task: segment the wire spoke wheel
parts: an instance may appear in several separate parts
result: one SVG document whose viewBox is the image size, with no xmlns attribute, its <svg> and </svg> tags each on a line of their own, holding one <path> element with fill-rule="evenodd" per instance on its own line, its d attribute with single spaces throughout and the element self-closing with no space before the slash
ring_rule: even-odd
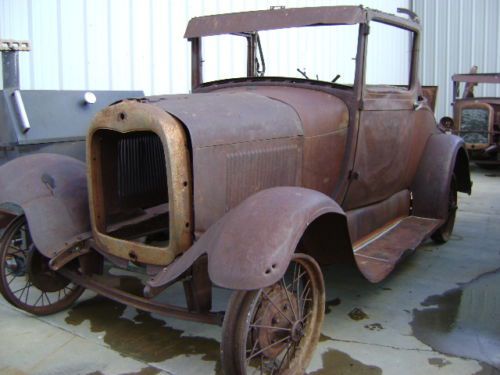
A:
<svg viewBox="0 0 500 375">
<path fill-rule="evenodd" d="M 458 208 L 458 203 L 457 184 L 455 175 L 452 175 L 449 192 L 448 199 L 448 216 L 444 224 L 433 233 L 431 237 L 436 243 L 446 243 L 450 238 L 453 231 L 456 216 L 456 212 Z"/>
<path fill-rule="evenodd" d="M 0 241 L 0 292 L 9 303 L 28 312 L 38 315 L 45 315 L 58 312 L 70 306 L 83 292 L 84 288 L 75 284 L 49 268 L 49 259 L 43 256 L 35 247 L 32 241 L 25 216 L 19 216 L 7 227 Z"/>
<path fill-rule="evenodd" d="M 229 302 L 224 321 L 221 347 L 222 365 L 226 374 L 302 374 L 309 363 L 318 341 L 324 314 L 324 303 L 325 299 L 323 278 L 320 268 L 313 258 L 304 254 L 295 254 L 284 276 L 276 283 L 263 289 L 252 291 L 235 291 Z"/>
</svg>

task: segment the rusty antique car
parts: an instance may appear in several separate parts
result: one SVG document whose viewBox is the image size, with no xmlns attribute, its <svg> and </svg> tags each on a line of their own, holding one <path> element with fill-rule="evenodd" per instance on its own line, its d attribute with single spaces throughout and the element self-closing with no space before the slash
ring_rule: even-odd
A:
<svg viewBox="0 0 500 375">
<path fill-rule="evenodd" d="M 489 166 L 500 165 L 499 151 L 500 145 L 500 98 L 498 96 L 477 96 L 477 90 L 475 86 L 492 86 L 500 87 L 500 73 L 477 73 L 477 67 L 473 67 L 470 74 L 456 74 L 452 76 L 453 84 L 453 120 L 448 118 L 444 125 L 455 134 L 463 138 L 466 144 L 470 159 L 479 165 L 485 167 Z"/>
<path fill-rule="evenodd" d="M 471 193 L 468 157 L 462 138 L 440 131 L 418 81 L 419 24 L 414 13 L 401 17 L 357 6 L 255 11 L 194 18 L 189 22 L 185 35 L 191 44 L 193 93 L 123 100 L 104 109 L 94 119 L 87 135 L 87 164 L 64 156 L 47 154 L 19 158 L 0 167 L 0 201 L 19 205 L 25 214 L 16 216 L 4 209 L 3 215 L 12 218 L 1 240 L 1 292 L 9 302 L 34 314 L 51 314 L 72 305 L 85 288 L 142 310 L 174 317 L 222 325 L 221 364 L 226 374 L 265 373 L 304 373 L 318 341 L 324 314 L 325 292 L 321 266 L 339 262 L 355 265 L 370 282 L 381 281 L 427 237 L 445 243 L 453 228 L 457 206 L 457 191 Z M 203 80 L 207 65 L 213 62 L 212 40 L 220 37 L 243 45 L 229 44 L 227 51 L 241 51 L 242 68 L 234 77 Z M 139 294 L 122 290 L 110 271 L 112 267 L 133 270 L 143 284 Z M 179 306 L 158 301 L 167 286 L 183 281 L 187 306 Z M 233 290 L 225 313 L 211 310 L 213 285 Z M 297 53 L 285 61 L 280 56 L 283 32 L 296 33 Z M 394 44 L 384 51 L 387 35 L 401 34 L 402 56 L 396 55 Z M 315 45 L 328 55 L 323 60 L 308 50 Z M 326 73 L 312 64 L 326 62 Z M 217 73 L 234 73 L 222 67 Z M 274 52 L 280 61 L 270 60 Z"/>
</svg>

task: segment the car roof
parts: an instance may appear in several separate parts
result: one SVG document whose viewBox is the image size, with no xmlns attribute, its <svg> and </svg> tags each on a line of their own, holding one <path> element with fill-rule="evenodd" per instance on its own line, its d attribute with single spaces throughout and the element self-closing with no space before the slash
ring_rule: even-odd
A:
<svg viewBox="0 0 500 375">
<path fill-rule="evenodd" d="M 328 25 L 348 25 L 366 23 L 369 19 L 373 19 L 409 28 L 414 30 L 418 29 L 418 24 L 410 20 L 360 6 L 324 6 L 322 7 L 284 8 L 224 14 L 196 17 L 189 21 L 184 37 L 188 39 L 216 35 L 245 33 L 263 30 L 268 30 L 307 26 Z"/>
</svg>

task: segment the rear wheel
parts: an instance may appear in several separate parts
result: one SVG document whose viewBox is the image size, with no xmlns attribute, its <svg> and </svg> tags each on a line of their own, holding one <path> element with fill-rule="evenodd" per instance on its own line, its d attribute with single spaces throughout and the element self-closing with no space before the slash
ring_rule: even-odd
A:
<svg viewBox="0 0 500 375">
<path fill-rule="evenodd" d="M 450 239 L 454 226 L 456 216 L 456 212 L 458 207 L 457 186 L 456 179 L 455 175 L 452 175 L 449 192 L 448 199 L 448 216 L 445 222 L 441 227 L 436 230 L 431 237 L 436 243 L 446 243 Z"/>
<path fill-rule="evenodd" d="M 259 290 L 234 292 L 229 302 L 224 321 L 221 348 L 222 366 L 226 374 L 302 374 L 309 363 L 319 338 L 324 314 L 325 295 L 323 278 L 320 268 L 313 258 L 304 254 L 295 254 L 285 275 L 277 283 Z"/>
<path fill-rule="evenodd" d="M 44 256 L 37 250 L 32 242 L 27 222 L 25 216 L 19 216 L 7 227 L 0 241 L 0 291 L 7 301 L 18 308 L 37 315 L 45 315 L 58 312 L 67 308 L 83 293 L 84 289 L 49 268 L 49 259 Z"/>
</svg>

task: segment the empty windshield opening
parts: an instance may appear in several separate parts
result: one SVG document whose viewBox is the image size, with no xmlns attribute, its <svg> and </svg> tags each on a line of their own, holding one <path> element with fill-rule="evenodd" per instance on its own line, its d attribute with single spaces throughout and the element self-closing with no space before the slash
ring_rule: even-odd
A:
<svg viewBox="0 0 500 375">
<path fill-rule="evenodd" d="M 265 72 L 261 74 L 263 66 L 261 55 L 257 43 L 254 55 L 258 62 L 257 67 L 259 71 L 255 75 L 266 77 L 283 77 L 305 79 L 328 83 L 334 83 L 342 85 L 353 86 L 355 75 L 358 34 L 359 25 L 322 25 L 316 26 L 263 31 L 258 33 L 262 50 L 262 56 L 265 63 Z M 223 35 L 204 37 L 202 44 L 203 76 L 205 82 L 236 78 L 243 78 L 249 76 L 248 61 L 248 33 L 237 35 Z"/>
</svg>

